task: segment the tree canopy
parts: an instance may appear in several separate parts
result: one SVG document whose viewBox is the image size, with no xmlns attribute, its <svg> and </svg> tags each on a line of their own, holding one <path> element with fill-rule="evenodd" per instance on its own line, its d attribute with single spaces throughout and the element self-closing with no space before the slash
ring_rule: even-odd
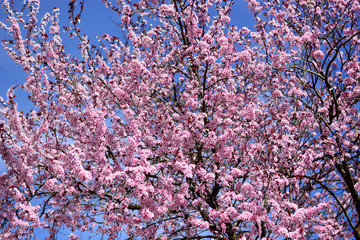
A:
<svg viewBox="0 0 360 240">
<path fill-rule="evenodd" d="M 20 6 L 9 0 L 1 0 L 6 19 L 0 26 L 9 34 L 2 42 L 4 51 L 28 73 L 21 88 L 27 92 L 35 109 L 24 112 L 18 110 L 15 87 L 10 89 L 0 108 L 0 153 L 7 170 L 0 177 L 0 239 L 34 239 L 38 229 L 47 229 L 48 239 L 55 239 L 59 229 L 64 226 L 73 232 L 68 238 L 77 239 L 80 231 L 112 239 L 123 236 L 133 239 L 360 239 L 360 180 L 359 161 L 360 121 L 359 117 L 360 81 L 360 2 L 356 0 L 248 0 L 249 11 L 254 15 L 255 26 L 239 27 L 232 25 L 230 14 L 237 1 L 225 0 L 102 0 L 103 5 L 118 14 L 119 35 L 115 37 L 100 31 L 97 39 L 91 39 L 79 29 L 85 0 L 68 0 L 69 25 L 59 25 L 59 8 L 43 15 L 39 14 L 40 0 L 26 0 Z M 68 52 L 62 40 L 69 37 L 78 43 L 78 53 Z"/>
</svg>

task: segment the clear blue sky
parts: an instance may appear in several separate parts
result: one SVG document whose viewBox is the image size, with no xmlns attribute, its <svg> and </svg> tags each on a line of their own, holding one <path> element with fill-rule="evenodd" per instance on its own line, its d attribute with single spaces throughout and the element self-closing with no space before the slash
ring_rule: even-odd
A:
<svg viewBox="0 0 360 240">
<path fill-rule="evenodd" d="M 107 33 L 111 36 L 118 36 L 122 34 L 118 26 L 114 22 L 119 22 L 119 17 L 112 11 L 104 7 L 100 0 L 87 0 L 82 20 L 79 26 L 81 29 L 82 33 L 86 33 L 90 38 L 91 41 L 96 41 L 96 36 Z M 23 84 L 27 75 L 26 72 L 22 71 L 22 68 L 11 60 L 0 46 L 0 96 L 6 99 L 7 90 L 12 86 L 18 84 Z M 251 29 L 253 28 L 252 16 L 247 7 L 247 3 L 243 0 L 235 0 L 235 3 L 231 17 L 232 19 L 232 23 L 240 28 L 245 26 Z M 60 20 L 61 25 L 69 25 L 67 17 L 68 3 L 70 1 L 62 0 L 41 0 L 39 19 L 47 12 L 51 12 L 54 6 L 60 8 Z M 27 99 L 28 94 L 19 88 L 16 92 L 16 98 L 15 100 L 18 104 L 20 110 L 27 112 L 32 108 L 32 104 Z M 76 47 L 78 43 L 78 39 L 73 39 L 73 40 L 66 38 L 64 33 L 63 42 L 68 53 L 78 54 Z M 65 228 L 64 235 L 59 235 L 57 239 L 68 239 L 69 233 Z M 0 174 L 6 171 L 5 165 L 0 157 Z M 0 8 L 0 21 L 5 21 L 5 14 L 3 13 L 3 9 Z M 6 38 L 6 33 L 4 30 L 0 30 L 0 40 Z M 38 239 L 44 239 L 45 235 L 40 230 L 37 235 Z M 89 235 L 83 234 L 81 239 L 88 239 Z M 16 3 L 22 3 L 22 0 L 15 0 Z M 101 239 L 95 237 L 91 239 Z"/>
</svg>

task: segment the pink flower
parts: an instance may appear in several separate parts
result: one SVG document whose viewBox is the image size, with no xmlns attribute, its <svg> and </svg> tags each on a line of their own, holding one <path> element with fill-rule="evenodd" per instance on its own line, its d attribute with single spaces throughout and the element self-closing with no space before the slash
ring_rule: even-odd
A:
<svg viewBox="0 0 360 240">
<path fill-rule="evenodd" d="M 354 185 L 355 190 L 358 192 L 360 192 L 360 181 Z"/>
<path fill-rule="evenodd" d="M 275 98 L 279 97 L 283 97 L 283 95 L 281 91 L 277 89 L 272 93 L 272 97 Z"/>
<path fill-rule="evenodd" d="M 154 216 L 154 215 L 149 209 L 145 208 L 146 209 L 142 210 L 142 215 L 145 220 L 149 220 L 153 218 Z"/>
<path fill-rule="evenodd" d="M 125 24 L 129 24 L 131 19 L 130 18 L 130 17 L 126 15 L 121 17 L 121 21 Z"/>
<path fill-rule="evenodd" d="M 322 60 L 324 57 L 324 53 L 320 50 L 316 50 L 313 54 L 313 56 L 315 59 L 316 60 Z"/>
<path fill-rule="evenodd" d="M 249 213 L 251 212 L 245 211 L 241 213 L 237 218 L 239 220 L 250 221 L 253 215 L 254 214 Z"/>
<path fill-rule="evenodd" d="M 71 233 L 69 237 L 69 239 L 73 240 L 77 240 L 80 238 L 73 233 Z"/>
</svg>

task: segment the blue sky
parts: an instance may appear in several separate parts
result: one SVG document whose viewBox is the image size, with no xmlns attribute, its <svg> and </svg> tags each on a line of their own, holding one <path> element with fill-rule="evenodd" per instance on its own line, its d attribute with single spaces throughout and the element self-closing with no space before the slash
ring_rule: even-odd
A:
<svg viewBox="0 0 360 240">
<path fill-rule="evenodd" d="M 121 36 L 122 34 L 121 30 L 114 22 L 119 22 L 119 17 L 112 11 L 104 7 L 100 0 L 87 0 L 86 5 L 80 25 L 81 31 L 89 36 L 91 41 L 96 42 L 96 36 L 107 33 L 111 36 Z M 0 96 L 6 99 L 6 95 L 7 91 L 11 86 L 19 84 L 19 85 L 23 84 L 27 75 L 20 66 L 13 62 L 6 54 L 2 47 L 0 47 Z M 252 16 L 247 7 L 247 3 L 243 0 L 235 0 L 235 4 L 233 9 L 232 18 L 232 23 L 240 28 L 245 26 L 251 29 L 253 26 Z M 51 12 L 54 6 L 60 8 L 60 21 L 61 25 L 69 25 L 68 20 L 67 6 L 69 1 L 63 0 L 41 0 L 39 19 L 47 12 Z M 17 89 L 15 101 L 18 103 L 20 111 L 28 112 L 32 107 L 32 105 L 27 98 L 28 94 L 19 88 Z M 68 39 L 64 33 L 63 35 L 63 42 L 67 52 L 78 56 L 78 52 L 76 48 L 78 41 L 77 39 Z M 68 239 L 70 232 L 64 229 L 63 234 L 58 236 L 58 239 Z M 5 166 L 0 157 L 0 174 L 6 171 Z M 46 235 L 40 230 L 36 236 L 40 239 L 44 239 Z M 0 30 L 0 40 L 6 38 L 6 33 L 4 30 Z M 0 21 L 5 21 L 5 15 L 0 7 Z M 83 234 L 81 239 L 88 239 L 89 235 Z M 16 3 L 22 3 L 22 0 L 15 0 Z M 91 239 L 101 239 L 96 237 L 95 237 Z"/>
</svg>

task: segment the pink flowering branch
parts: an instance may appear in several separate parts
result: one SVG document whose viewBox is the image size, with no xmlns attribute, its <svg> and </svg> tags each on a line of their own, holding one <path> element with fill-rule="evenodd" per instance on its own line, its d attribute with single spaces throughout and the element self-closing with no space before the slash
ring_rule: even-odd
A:
<svg viewBox="0 0 360 240">
<path fill-rule="evenodd" d="M 129 1 L 103 1 L 104 6 L 120 15 L 116 21 L 124 36 L 112 36 L 101 32 L 95 41 L 80 31 L 85 7 L 84 1 L 69 0 L 69 26 L 59 26 L 59 8 L 40 17 L 40 0 L 28 1 L 18 9 L 11 1 L 2 0 L 6 21 L 0 25 L 9 35 L 1 44 L 12 60 L 21 65 L 28 75 L 21 87 L 27 92 L 35 110 L 19 112 L 15 88 L 10 89 L 0 109 L 0 153 L 7 169 L 0 177 L 0 237 L 6 239 L 29 239 L 40 229 L 48 229 L 48 238 L 53 238 L 64 225 L 71 232 L 70 239 L 77 239 L 76 231 L 90 232 L 116 240 L 124 232 L 130 238 L 153 239 L 359 239 L 360 220 L 359 129 L 359 33 L 359 1 L 333 1 L 317 2 L 292 0 L 284 2 L 250 0 L 247 5 L 254 16 L 255 27 L 237 28 L 231 13 L 238 3 L 234 1 L 218 0 L 163 1 L 151 0 Z M 67 37 L 78 45 L 79 58 L 72 52 L 67 52 L 62 42 Z M 62 28 L 67 35 L 59 34 Z"/>
</svg>

